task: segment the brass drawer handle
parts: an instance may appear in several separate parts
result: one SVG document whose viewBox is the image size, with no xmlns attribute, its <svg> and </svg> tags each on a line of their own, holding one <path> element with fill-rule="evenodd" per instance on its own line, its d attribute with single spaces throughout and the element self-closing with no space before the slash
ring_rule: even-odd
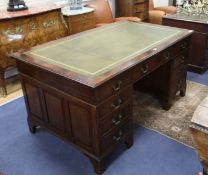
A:
<svg viewBox="0 0 208 175">
<path fill-rule="evenodd" d="M 115 92 L 120 90 L 121 89 L 122 81 L 119 80 L 116 84 L 112 86 L 113 91 L 115 91 Z"/>
<path fill-rule="evenodd" d="M 120 108 L 120 107 L 122 103 L 122 99 L 118 98 L 120 99 L 116 99 L 118 100 L 116 101 L 111 105 L 115 110 Z"/>
<path fill-rule="evenodd" d="M 112 123 L 116 126 L 120 124 L 122 120 L 123 116 L 120 112 L 117 117 L 116 115 L 116 117 L 112 119 Z"/>
<path fill-rule="evenodd" d="M 180 59 L 180 63 L 184 63 L 185 61 L 185 56 L 181 56 Z"/>
<path fill-rule="evenodd" d="M 124 134 L 123 133 L 121 130 L 118 132 L 119 133 L 113 136 L 113 141 L 117 142 L 122 138 L 120 137 Z"/>
<path fill-rule="evenodd" d="M 170 52 L 166 52 L 164 55 L 164 58 L 167 60 L 171 59 L 170 58 Z"/>
<path fill-rule="evenodd" d="M 181 48 L 184 49 L 187 47 L 187 43 L 185 42 L 181 44 Z"/>
<path fill-rule="evenodd" d="M 147 64 L 141 67 L 141 69 L 142 73 L 145 74 L 148 72 L 149 68 L 148 64 Z"/>
</svg>

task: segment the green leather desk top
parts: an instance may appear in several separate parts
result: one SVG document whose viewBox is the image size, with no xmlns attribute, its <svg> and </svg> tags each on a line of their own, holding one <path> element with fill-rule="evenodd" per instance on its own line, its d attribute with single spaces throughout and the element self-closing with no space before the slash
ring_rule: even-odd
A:
<svg viewBox="0 0 208 175">
<path fill-rule="evenodd" d="M 102 28 L 78 35 L 75 37 L 70 37 L 66 40 L 58 40 L 55 42 L 53 42 L 49 45 L 44 45 L 40 47 L 34 48 L 27 52 L 25 54 L 34 58 L 35 59 L 39 59 L 43 61 L 66 69 L 72 71 L 89 76 L 96 76 L 109 70 L 117 65 L 130 59 L 148 50 L 153 48 L 162 42 L 168 40 L 181 33 L 183 30 L 172 28 L 168 28 L 161 26 L 153 26 L 143 23 L 125 22 L 120 23 L 115 23 L 111 25 L 108 25 Z"/>
</svg>

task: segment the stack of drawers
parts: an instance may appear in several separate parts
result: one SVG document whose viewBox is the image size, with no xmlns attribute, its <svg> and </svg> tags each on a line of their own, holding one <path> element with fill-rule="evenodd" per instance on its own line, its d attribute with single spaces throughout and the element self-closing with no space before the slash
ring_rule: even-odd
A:
<svg viewBox="0 0 208 175">
<path fill-rule="evenodd" d="M 128 16 L 134 16 L 138 17 L 144 21 L 148 21 L 148 17 L 149 1 L 147 0 L 116 0 L 116 15 L 117 17 Z"/>
<path fill-rule="evenodd" d="M 132 15 L 138 17 L 144 21 L 147 21 L 148 19 L 148 9 L 149 5 L 148 0 L 134 0 L 133 11 L 134 9 L 133 13 L 135 13 Z"/>
<path fill-rule="evenodd" d="M 97 95 L 98 99 L 102 101 L 100 105 L 98 105 L 97 110 L 99 122 L 99 131 L 100 143 L 101 155 L 105 155 L 109 150 L 111 150 L 114 145 L 123 141 L 127 140 L 128 138 L 132 139 L 132 83 L 131 76 L 129 72 L 122 75 L 111 80 L 97 90 Z M 127 143 L 129 148 L 132 143 Z"/>
<path fill-rule="evenodd" d="M 171 74 L 172 76 L 170 80 L 170 84 L 174 86 L 173 87 L 170 92 L 171 96 L 175 96 L 175 95 L 179 90 L 182 97 L 185 96 L 186 86 L 187 67 L 188 55 L 188 41 L 184 41 L 176 46 L 176 51 L 178 51 L 173 54 L 176 55 L 174 59 L 173 58 L 173 62 L 171 65 Z"/>
</svg>

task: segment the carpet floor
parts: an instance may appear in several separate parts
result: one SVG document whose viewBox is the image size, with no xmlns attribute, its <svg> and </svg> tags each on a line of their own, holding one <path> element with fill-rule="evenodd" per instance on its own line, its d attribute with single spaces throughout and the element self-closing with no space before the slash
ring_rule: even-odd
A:
<svg viewBox="0 0 208 175">
<path fill-rule="evenodd" d="M 162 109 L 160 104 L 158 100 L 151 96 L 151 95 L 140 92 L 134 92 L 134 98 L 133 103 L 134 101 L 133 116 L 135 121 L 140 125 L 145 127 L 156 131 L 162 134 L 170 137 L 192 147 L 192 141 L 189 129 L 190 122 L 194 112 L 202 100 L 207 96 L 208 92 L 208 86 L 197 83 L 191 81 L 187 81 L 187 89 L 186 96 L 182 98 L 178 95 L 173 106 L 172 106 L 170 110 L 166 111 Z"/>
<path fill-rule="evenodd" d="M 26 120 L 27 114 L 23 98 L 21 98 L 2 106 L 0 109 L 0 171 L 5 175 L 93 175 L 92 167 L 88 159 L 80 152 L 75 149 L 69 144 L 65 143 L 59 139 L 42 129 L 39 129 L 37 133 L 33 135 L 28 130 Z M 202 169 L 199 162 L 196 154 L 194 150 L 148 129 L 141 127 L 135 126 L 134 131 L 134 146 L 130 149 L 126 149 L 124 145 L 119 146 L 117 150 L 112 154 L 108 161 L 110 164 L 104 175 L 193 175 Z"/>
<path fill-rule="evenodd" d="M 207 85 L 208 87 L 208 71 L 204 72 L 206 73 L 200 74 L 195 73 L 191 72 L 188 72 L 187 76 L 187 80 L 188 80 L 202 84 Z"/>
</svg>

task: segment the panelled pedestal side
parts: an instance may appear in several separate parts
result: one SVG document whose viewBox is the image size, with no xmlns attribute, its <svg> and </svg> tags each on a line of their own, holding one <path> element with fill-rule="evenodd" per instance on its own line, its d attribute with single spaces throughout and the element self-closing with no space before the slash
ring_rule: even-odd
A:
<svg viewBox="0 0 208 175">
<path fill-rule="evenodd" d="M 207 175 L 208 171 L 208 131 L 208 121 L 207 116 L 208 118 L 208 97 L 206 97 L 197 108 L 194 113 L 193 117 L 191 121 L 190 129 L 193 142 L 193 144 L 197 153 L 202 166 L 204 170 L 203 175 Z"/>
<path fill-rule="evenodd" d="M 81 150 L 85 155 L 89 157 L 97 174 L 101 174 L 105 168 L 105 157 L 114 149 L 115 145 L 125 142 L 128 148 L 133 144 L 132 117 L 132 93 L 131 74 L 126 73 L 116 77 L 105 84 L 95 89 L 87 88 L 83 88 L 81 84 L 77 86 L 77 90 L 84 94 L 90 91 L 92 96 L 97 96 L 97 105 L 95 102 L 89 103 L 67 93 L 60 89 L 53 87 L 52 84 L 56 85 L 56 78 L 61 79 L 62 82 L 62 77 L 52 74 L 54 78 L 51 82 L 48 82 L 50 78 L 46 79 L 48 73 L 40 69 L 29 66 L 24 63 L 18 63 L 18 67 L 20 72 L 24 93 L 28 111 L 28 120 L 29 128 L 32 133 L 36 133 L 36 127 L 39 126 L 46 128 L 55 133 L 62 138 L 70 142 Z M 61 86 L 66 88 L 70 84 L 70 80 L 63 79 Z M 26 71 L 24 70 L 29 69 L 32 73 L 30 77 Z M 38 78 L 37 76 L 38 72 L 41 72 L 43 76 Z M 122 81 L 122 85 L 118 84 Z M 26 65 L 28 68 L 25 69 Z"/>
<path fill-rule="evenodd" d="M 204 16 L 204 19 L 199 17 L 193 16 L 194 17 L 188 16 L 186 21 L 184 15 L 177 15 L 179 16 L 173 15 L 168 15 L 163 17 L 163 25 L 187 29 L 195 31 L 192 37 L 191 42 L 192 47 L 190 50 L 188 62 L 188 69 L 193 72 L 202 73 L 207 70 L 208 66 L 208 27 L 207 20 Z"/>
<path fill-rule="evenodd" d="M 130 16 L 134 16 L 139 18 L 143 20 L 144 21 L 148 21 L 149 1 L 150 0 L 117 0 L 115 1 L 116 5 L 116 17 Z"/>
<path fill-rule="evenodd" d="M 7 68 L 16 65 L 15 60 L 7 57 L 7 53 L 14 52 L 20 49 L 27 49 L 39 44 L 43 43 L 60 38 L 66 36 L 66 30 L 63 24 L 62 24 L 60 8 L 53 8 L 52 11 L 49 7 L 48 11 L 37 13 L 31 14 L 27 11 L 23 11 L 27 14 L 21 13 L 22 15 L 17 16 L 9 18 L 1 18 L 0 14 L 0 86 L 3 90 L 3 94 L 7 95 L 6 86 L 4 75 Z M 14 13 L 19 13 L 17 12 L 11 12 Z M 38 9 L 35 10 L 38 11 Z"/>
<path fill-rule="evenodd" d="M 176 91 L 179 89 L 184 96 L 185 92 L 185 82 L 186 68 L 185 70 L 186 57 L 181 57 L 188 47 L 189 41 L 189 37 L 174 44 L 158 53 L 115 76 L 95 87 L 91 87 L 73 80 L 43 69 L 40 67 L 31 65 L 17 60 L 17 66 L 21 76 L 23 90 L 28 112 L 28 122 L 31 133 L 35 133 L 37 125 L 46 128 L 65 140 L 71 143 L 83 152 L 91 161 L 97 174 L 101 174 L 105 168 L 105 158 L 115 149 L 117 145 L 125 142 L 128 148 L 132 146 L 133 142 L 132 111 L 132 92 L 133 84 L 149 74 L 161 69 L 166 70 L 159 75 L 163 85 L 160 90 L 164 93 L 159 94 L 163 100 L 163 105 L 170 107 Z M 178 55 L 176 53 L 183 53 Z M 180 81 L 180 86 L 178 85 Z"/>
</svg>

